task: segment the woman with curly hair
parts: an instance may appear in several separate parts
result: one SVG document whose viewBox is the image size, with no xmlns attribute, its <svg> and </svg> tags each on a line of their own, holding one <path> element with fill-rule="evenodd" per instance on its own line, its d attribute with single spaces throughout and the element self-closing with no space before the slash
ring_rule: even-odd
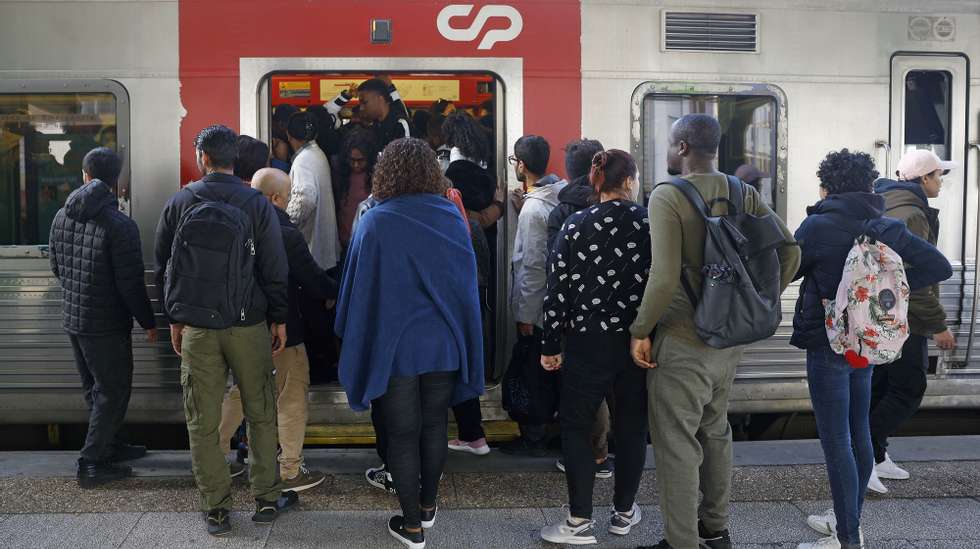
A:
<svg viewBox="0 0 980 549">
<path fill-rule="evenodd" d="M 374 170 L 373 196 L 379 203 L 362 216 L 350 244 L 337 305 L 336 333 L 343 341 L 340 363 L 340 379 L 353 410 L 377 409 L 386 442 L 385 461 L 403 513 L 388 522 L 389 533 L 408 548 L 421 549 L 425 544 L 423 529 L 435 525 L 438 485 L 447 454 L 447 410 L 452 404 L 478 397 L 483 391 L 483 345 L 475 259 L 467 227 L 456 205 L 444 197 L 448 187 L 429 144 L 414 138 L 401 138 L 386 146 Z"/>
<path fill-rule="evenodd" d="M 902 222 L 883 216 L 885 198 L 872 192 L 872 184 L 879 175 L 869 154 L 844 150 L 826 155 L 817 172 L 821 200 L 807 210 L 808 215 L 794 235 L 802 250 L 802 262 L 796 278 L 803 278 L 793 324 L 795 329 L 790 343 L 807 351 L 807 373 L 810 395 L 827 468 L 834 506 L 824 514 L 811 516 L 806 521 L 812 528 L 826 537 L 816 542 L 800 544 L 799 549 L 862 548 L 863 544 L 860 521 L 865 491 L 873 471 L 874 459 L 869 425 L 872 367 L 854 368 L 830 347 L 825 327 L 825 302 L 834 298 L 841 281 L 845 260 L 858 236 L 866 235 L 889 246 L 903 258 L 910 287 L 914 289 L 934 284 L 951 277 L 951 265 L 936 248 L 910 232 Z"/>
</svg>

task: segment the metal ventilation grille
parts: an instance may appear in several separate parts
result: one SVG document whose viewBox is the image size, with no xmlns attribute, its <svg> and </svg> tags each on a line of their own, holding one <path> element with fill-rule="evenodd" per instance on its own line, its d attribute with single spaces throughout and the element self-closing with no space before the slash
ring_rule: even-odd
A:
<svg viewBox="0 0 980 549">
<path fill-rule="evenodd" d="M 664 20 L 664 49 L 668 51 L 711 51 L 734 52 L 757 52 L 757 16 L 753 14 L 733 14 L 690 12 L 666 12 Z"/>
</svg>

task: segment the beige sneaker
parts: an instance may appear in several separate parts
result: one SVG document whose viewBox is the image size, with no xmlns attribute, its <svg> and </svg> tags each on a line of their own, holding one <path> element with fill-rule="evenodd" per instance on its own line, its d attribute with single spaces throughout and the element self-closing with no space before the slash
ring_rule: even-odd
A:
<svg viewBox="0 0 980 549">
<path fill-rule="evenodd" d="M 285 492 L 288 491 L 299 492 L 313 488 L 323 483 L 326 477 L 324 473 L 317 471 L 310 471 L 302 464 L 296 476 L 282 479 L 281 490 Z"/>
</svg>

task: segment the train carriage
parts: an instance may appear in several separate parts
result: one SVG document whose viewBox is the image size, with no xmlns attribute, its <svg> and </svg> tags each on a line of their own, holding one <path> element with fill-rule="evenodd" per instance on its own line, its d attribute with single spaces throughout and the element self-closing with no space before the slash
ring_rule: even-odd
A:
<svg viewBox="0 0 980 549">
<path fill-rule="evenodd" d="M 941 248 L 954 265 L 954 275 L 940 290 L 959 347 L 951 354 L 932 349 L 926 408 L 980 407 L 980 330 L 975 302 L 980 158 L 978 146 L 980 79 L 971 73 L 971 62 L 980 59 L 980 5 L 975 0 L 814 2 L 809 0 L 755 0 L 734 5 L 716 0 L 523 0 L 459 3 L 432 0 L 318 1 L 195 0 L 106 2 L 85 0 L 33 2 L 0 1 L 0 423 L 82 422 L 87 418 L 68 341 L 61 328 L 60 292 L 46 261 L 47 226 L 69 191 L 80 184 L 80 152 L 98 144 L 115 147 L 126 159 L 119 191 L 121 207 L 140 225 L 147 268 L 151 268 L 153 236 L 160 209 L 170 195 L 197 176 L 192 141 L 200 127 L 221 122 L 268 142 L 272 108 L 285 102 L 303 107 L 325 102 L 346 84 L 377 73 L 391 74 L 411 109 L 443 97 L 467 108 L 483 108 L 493 121 L 495 173 L 511 189 L 520 187 L 505 161 L 516 138 L 525 133 L 543 134 L 552 143 L 552 171 L 563 173 L 561 145 L 583 135 L 635 153 L 645 190 L 665 177 L 665 140 L 671 121 L 688 112 L 708 112 L 720 118 L 724 132 L 718 163 L 729 174 L 747 163 L 761 171 L 763 197 L 795 228 L 817 197 L 815 167 L 827 151 L 845 146 L 874 155 L 882 173 L 891 173 L 904 150 L 927 147 L 962 166 L 946 177 L 942 196 L 933 203 L 942 210 Z M 788 345 L 796 287 L 784 294 L 784 323 L 774 337 L 752 346 L 740 365 L 731 408 L 734 413 L 803 411 L 809 409 L 803 353 Z M 166 342 L 149 345 L 137 330 L 133 395 L 128 418 L 134 422 L 183 422 L 176 358 Z M 496 357 L 483 406 L 486 418 L 503 419 L 498 385 L 514 335 L 506 297 L 515 212 L 511 211 L 500 221 L 497 255 Z M 340 386 L 311 387 L 311 423 L 363 423 L 368 417 L 350 412 Z M 159 288 L 150 289 L 159 312 Z"/>
</svg>

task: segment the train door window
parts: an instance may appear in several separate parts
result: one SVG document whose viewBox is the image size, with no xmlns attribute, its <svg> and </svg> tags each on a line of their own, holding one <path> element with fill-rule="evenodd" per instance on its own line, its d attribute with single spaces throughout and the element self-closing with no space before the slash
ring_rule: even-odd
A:
<svg viewBox="0 0 980 549">
<path fill-rule="evenodd" d="M 117 94 L 108 91 L 73 93 L 9 93 L 0 89 L 0 245 L 44 245 L 48 243 L 50 227 L 56 212 L 63 206 L 68 195 L 82 185 L 82 161 L 86 153 L 100 145 L 119 150 L 117 110 Z"/>
<path fill-rule="evenodd" d="M 912 70 L 905 75 L 904 132 L 905 151 L 920 149 L 930 149 L 943 159 L 950 159 L 952 88 L 952 75 L 949 71 L 937 70 Z"/>
<path fill-rule="evenodd" d="M 671 125 L 683 115 L 697 113 L 710 114 L 718 119 L 722 128 L 722 136 L 718 156 L 718 170 L 730 174 L 736 174 L 756 188 L 770 207 L 778 211 L 779 186 L 777 176 L 777 122 L 779 114 L 777 97 L 769 95 L 648 93 L 642 100 L 642 149 L 644 190 L 648 195 L 656 183 L 668 180 L 667 161 L 668 139 Z"/>
</svg>

